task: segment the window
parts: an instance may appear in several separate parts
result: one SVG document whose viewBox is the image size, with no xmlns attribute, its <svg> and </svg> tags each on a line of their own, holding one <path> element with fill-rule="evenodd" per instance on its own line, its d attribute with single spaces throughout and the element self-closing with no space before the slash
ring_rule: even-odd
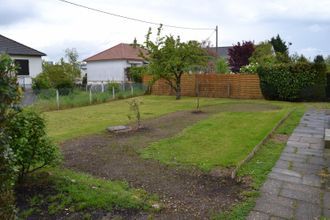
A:
<svg viewBox="0 0 330 220">
<path fill-rule="evenodd" d="M 29 75 L 29 60 L 17 59 L 14 60 L 14 61 L 18 68 L 17 69 L 17 75 Z"/>
</svg>

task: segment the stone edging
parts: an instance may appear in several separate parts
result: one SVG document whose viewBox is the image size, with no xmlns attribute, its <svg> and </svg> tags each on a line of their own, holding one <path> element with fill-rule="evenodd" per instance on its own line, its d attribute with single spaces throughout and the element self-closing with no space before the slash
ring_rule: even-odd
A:
<svg viewBox="0 0 330 220">
<path fill-rule="evenodd" d="M 270 138 L 278 127 L 283 124 L 286 119 L 290 116 L 295 109 L 293 109 L 284 116 L 262 140 L 256 145 L 246 158 L 239 162 L 234 170 L 232 171 L 231 176 L 232 179 L 235 179 L 237 175 L 238 170 L 246 163 L 251 160 L 256 153 L 265 142 L 270 139 Z"/>
</svg>

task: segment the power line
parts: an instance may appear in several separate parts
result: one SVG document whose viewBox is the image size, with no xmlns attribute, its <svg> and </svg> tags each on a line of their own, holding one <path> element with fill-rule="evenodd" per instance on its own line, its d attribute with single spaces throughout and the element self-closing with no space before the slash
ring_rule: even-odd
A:
<svg viewBox="0 0 330 220">
<path fill-rule="evenodd" d="M 90 10 L 101 13 L 109 15 L 126 19 L 130 20 L 144 23 L 154 25 L 160 25 L 161 23 L 154 22 L 140 19 L 126 16 L 110 12 L 95 8 L 90 7 L 85 5 L 80 4 L 65 0 L 58 0 L 58 1 L 72 5 Z M 190 27 L 178 26 L 166 24 L 161 24 L 165 27 L 175 28 L 179 29 L 194 30 L 214 30 L 214 28 L 198 28 Z"/>
</svg>

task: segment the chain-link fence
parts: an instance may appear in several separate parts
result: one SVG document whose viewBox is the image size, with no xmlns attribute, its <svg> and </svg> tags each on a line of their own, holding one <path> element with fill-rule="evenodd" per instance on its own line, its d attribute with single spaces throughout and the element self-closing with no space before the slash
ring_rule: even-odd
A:
<svg viewBox="0 0 330 220">
<path fill-rule="evenodd" d="M 129 98 L 131 97 L 143 95 L 148 88 L 141 83 L 127 83 L 125 84 L 109 84 L 105 85 L 101 84 L 97 85 L 88 85 L 83 88 L 64 88 L 58 89 L 36 90 L 33 91 L 33 97 L 34 95 L 32 106 L 42 111 L 58 110 L 70 108 L 90 105 L 107 102 L 112 100 Z"/>
</svg>

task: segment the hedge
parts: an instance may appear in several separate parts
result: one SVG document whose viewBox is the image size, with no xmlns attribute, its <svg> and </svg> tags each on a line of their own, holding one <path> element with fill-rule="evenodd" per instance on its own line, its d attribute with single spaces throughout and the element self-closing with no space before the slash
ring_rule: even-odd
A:
<svg viewBox="0 0 330 220">
<path fill-rule="evenodd" d="M 259 66 L 257 70 L 260 79 L 260 83 L 261 89 L 263 94 L 266 99 L 275 100 L 293 101 L 316 100 L 324 100 L 326 97 L 326 76 L 325 72 L 320 70 L 319 66 L 317 64 L 309 63 L 299 63 L 279 64 L 272 65 L 266 66 Z"/>
</svg>

